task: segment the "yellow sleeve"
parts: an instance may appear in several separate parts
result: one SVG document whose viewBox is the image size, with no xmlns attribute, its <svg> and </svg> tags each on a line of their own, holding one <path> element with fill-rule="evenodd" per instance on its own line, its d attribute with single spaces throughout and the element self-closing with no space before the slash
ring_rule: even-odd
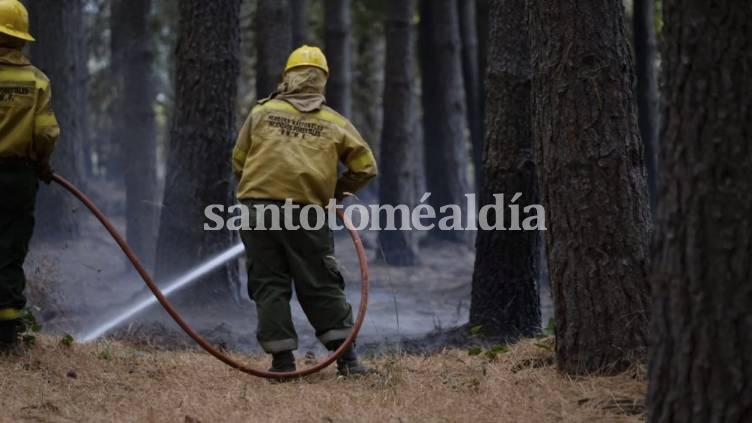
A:
<svg viewBox="0 0 752 423">
<path fill-rule="evenodd" d="M 347 169 L 338 180 L 335 191 L 335 197 L 340 200 L 346 192 L 355 193 L 361 189 L 377 176 L 378 172 L 375 158 L 370 148 L 353 125 L 349 121 L 344 128 L 344 138 L 342 151 L 340 155 L 341 160 Z"/>
<path fill-rule="evenodd" d="M 38 97 L 35 112 L 33 135 L 34 148 L 37 158 L 40 162 L 47 162 L 52 154 L 60 134 L 60 129 L 55 115 L 51 105 L 51 89 L 48 81 L 38 81 Z"/>
<path fill-rule="evenodd" d="M 247 118 L 239 133 L 233 152 L 232 159 L 232 165 L 233 173 L 238 181 L 241 178 L 247 156 L 251 146 L 252 138 L 251 134 L 253 123 L 253 110 Z"/>
</svg>

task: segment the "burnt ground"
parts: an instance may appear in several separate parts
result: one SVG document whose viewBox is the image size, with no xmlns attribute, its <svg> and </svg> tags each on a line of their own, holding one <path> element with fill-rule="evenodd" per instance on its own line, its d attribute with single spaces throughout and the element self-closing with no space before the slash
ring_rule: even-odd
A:
<svg viewBox="0 0 752 423">
<path fill-rule="evenodd" d="M 471 245 L 441 244 L 426 246 L 421 249 L 422 262 L 419 266 L 404 268 L 390 267 L 376 260 L 376 232 L 365 232 L 364 236 L 368 249 L 371 286 L 368 313 L 359 338 L 360 344 L 376 350 L 433 349 L 440 344 L 459 345 L 466 339 L 465 331 L 452 329 L 465 325 L 468 318 L 474 252 Z M 110 317 L 134 304 L 134 300 L 148 296 L 145 286 L 106 232 L 86 212 L 81 212 L 83 225 L 80 237 L 74 241 L 50 244 L 35 240 L 26 267 L 30 282 L 30 296 L 45 330 L 50 333 L 69 333 L 78 338 Z M 203 308 L 181 309 L 188 321 L 211 341 L 230 349 L 249 352 L 260 351 L 253 332 L 256 320 L 254 307 L 245 295 L 245 275 L 241 272 L 241 283 L 237 286 L 235 303 Z M 162 348 L 181 348 L 194 345 L 157 305 L 110 333 L 109 337 L 139 342 Z M 357 311 L 360 284 L 358 262 L 349 236 L 338 236 L 336 240 L 337 256 L 347 283 L 347 293 Z M 300 351 L 319 350 L 319 345 L 297 302 L 293 301 L 293 312 L 300 339 Z M 542 296 L 543 322 L 547 322 L 553 312 L 548 290 L 544 289 Z M 115 220 L 116 224 L 122 228 L 122 221 Z"/>
</svg>

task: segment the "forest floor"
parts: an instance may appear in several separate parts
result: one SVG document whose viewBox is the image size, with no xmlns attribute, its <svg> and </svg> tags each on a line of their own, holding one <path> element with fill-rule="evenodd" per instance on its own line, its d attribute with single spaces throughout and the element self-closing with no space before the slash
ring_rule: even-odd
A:
<svg viewBox="0 0 752 423">
<path fill-rule="evenodd" d="M 29 279 L 29 297 L 46 333 L 55 334 L 69 333 L 78 339 L 99 324 L 127 309 L 141 299 L 151 297 L 143 283 L 109 236 L 89 214 L 82 211 L 80 236 L 73 241 L 48 244 L 34 239 L 26 268 Z M 418 339 L 464 325 L 468 318 L 474 254 L 471 244 L 432 243 L 421 248 L 421 263 L 417 266 L 403 268 L 388 266 L 378 260 L 377 233 L 365 231 L 361 234 L 366 241 L 371 280 L 368 313 L 359 338 L 360 345 L 367 345 L 372 350 L 400 352 L 403 341 Z M 210 341 L 238 351 L 251 352 L 260 351 L 255 338 L 256 310 L 246 295 L 245 276 L 243 271 L 234 291 L 235 297 L 223 302 L 212 301 L 188 307 L 178 304 L 178 310 Z M 157 305 L 146 311 L 107 335 L 115 338 L 168 348 L 183 348 L 193 344 Z M 335 239 L 337 256 L 346 280 L 347 295 L 357 311 L 360 289 L 358 261 L 349 237 L 342 234 Z M 297 301 L 293 301 L 292 310 L 300 341 L 300 349 L 320 352 L 321 348 Z M 540 294 L 544 327 L 553 311 L 548 290 L 544 288 Z M 122 219 L 115 218 L 116 225 L 122 226 Z M 243 269 L 242 261 L 235 261 L 239 269 Z"/>
<path fill-rule="evenodd" d="M 134 421 L 145 422 L 245 422 L 250 421 L 289 422 L 414 422 L 639 422 L 644 420 L 645 371 L 638 365 L 622 375 L 610 377 L 569 378 L 556 372 L 550 347 L 554 339 L 523 340 L 492 358 L 483 353 L 474 356 L 463 350 L 446 350 L 430 355 L 385 354 L 367 358 L 366 363 L 380 370 L 380 374 L 357 379 L 339 379 L 331 367 L 317 374 L 289 383 L 275 384 L 234 371 L 206 354 L 190 350 L 168 351 L 145 348 L 122 342 L 103 340 L 95 343 L 66 346 L 59 337 L 41 336 L 25 357 L 15 360 L 0 357 L 0 410 L 0 422 Z M 265 357 L 235 355 L 248 363 L 262 368 L 269 365 Z"/>
</svg>

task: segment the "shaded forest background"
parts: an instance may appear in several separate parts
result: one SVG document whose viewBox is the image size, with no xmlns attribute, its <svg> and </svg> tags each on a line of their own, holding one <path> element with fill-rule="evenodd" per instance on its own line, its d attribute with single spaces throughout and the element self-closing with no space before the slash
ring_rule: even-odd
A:
<svg viewBox="0 0 752 423">
<path fill-rule="evenodd" d="M 531 119 L 535 97 L 534 40 L 527 27 L 531 11 L 524 2 L 480 0 L 360 1 L 334 0 L 182 1 L 74 0 L 64 5 L 52 0 L 27 0 L 39 42 L 30 47 L 31 58 L 52 77 L 63 136 L 54 163 L 56 170 L 88 190 L 107 213 L 121 219 L 129 242 L 161 281 L 172 277 L 238 241 L 230 231 L 202 231 L 205 204 L 234 204 L 228 157 L 239 126 L 256 100 L 273 93 L 290 50 L 303 43 L 323 46 L 332 72 L 327 91 L 327 102 L 354 122 L 379 158 L 381 177 L 360 196 L 364 202 L 416 205 L 423 192 L 432 192 L 429 202 L 437 209 L 446 204 L 459 204 L 466 215 L 465 194 L 479 192 L 479 207 L 494 202 L 493 194 L 523 193 L 519 206 L 544 202 L 551 216 L 579 217 L 579 232 L 596 220 L 604 223 L 591 237 L 615 261 L 621 254 L 636 258 L 635 268 L 593 278 L 591 266 L 612 273 L 615 267 L 583 250 L 576 259 L 585 275 L 562 274 L 558 287 L 573 283 L 593 283 L 574 297 L 571 290 L 553 289 L 556 304 L 577 300 L 613 299 L 608 310 L 576 314 L 580 322 L 560 326 L 559 331 L 592 329 L 589 320 L 607 321 L 621 310 L 633 308 L 644 317 L 648 206 L 640 196 L 646 182 L 640 176 L 643 140 L 649 188 L 654 186 L 658 107 L 656 34 L 661 27 L 659 4 L 643 1 L 610 4 L 604 12 L 619 33 L 597 35 L 610 41 L 594 49 L 620 46 L 618 71 L 637 76 L 635 87 L 628 78 L 608 89 L 627 94 L 612 105 L 622 118 L 638 176 L 626 185 L 614 184 L 614 177 L 601 180 L 602 195 L 594 200 L 575 183 L 570 193 L 558 187 L 561 180 L 581 178 L 544 165 L 548 158 L 570 156 L 573 164 L 583 152 L 545 151 L 546 143 L 536 146 L 534 132 L 557 129 L 535 128 Z M 438 242 L 477 247 L 469 326 L 502 340 L 537 334 L 542 326 L 538 286 L 548 284 L 548 270 L 563 272 L 573 252 L 558 256 L 566 237 L 546 246 L 540 233 L 515 231 L 472 232 L 435 230 L 427 234 L 401 231 L 381 231 L 376 241 L 377 258 L 392 266 L 420 265 L 422 247 Z M 571 354 L 574 370 L 580 366 L 579 349 L 601 351 L 588 367 L 597 367 L 643 350 L 645 319 L 613 319 L 616 328 L 626 320 L 634 323 L 634 331 L 618 331 L 603 325 Z M 71 241 L 82 235 L 75 202 L 54 188 L 41 194 L 38 238 Z M 238 266 L 229 264 L 189 290 L 181 299 L 193 304 L 237 302 Z M 606 209 L 575 210 L 569 198 L 640 211 L 638 222 Z M 601 238 L 616 224 L 623 224 L 623 236 L 634 241 L 631 247 L 616 246 Z M 640 137 L 635 133 L 635 110 L 618 105 L 638 101 Z M 617 148 L 623 140 L 612 138 L 606 126 L 597 135 Z M 592 102 L 589 92 L 581 92 L 572 101 Z M 545 101 L 539 115 L 558 113 Z M 619 185 L 638 191 L 612 196 Z M 622 283 L 627 285 L 624 298 L 613 297 Z M 597 344 L 607 339 L 613 350 L 603 352 Z M 552 75 L 542 76 L 541 90 L 550 86 Z M 550 186 L 559 197 L 547 198 L 545 188 Z M 546 266 L 545 249 L 551 250 L 551 266 Z M 549 233 L 558 231 L 559 220 L 555 219 Z M 582 122 L 573 122 L 573 137 Z"/>
<path fill-rule="evenodd" d="M 382 175 L 362 196 L 368 202 L 415 205 L 423 192 L 432 192 L 431 205 L 462 204 L 466 193 L 479 192 L 483 158 L 489 6 L 489 0 L 408 2 L 401 11 L 389 11 L 389 2 L 376 0 L 348 1 L 299 0 L 279 1 L 228 1 L 229 12 L 215 17 L 223 23 L 210 23 L 206 30 L 227 34 L 224 40 L 212 40 L 189 47 L 194 54 L 209 60 L 212 55 L 233 64 L 230 70 L 220 65 L 215 70 L 223 80 L 236 79 L 238 84 L 216 93 L 227 101 L 216 116 L 227 115 L 225 141 L 232 136 L 256 100 L 267 96 L 274 90 L 289 50 L 305 42 L 324 47 L 333 70 L 327 93 L 328 103 L 353 120 L 380 159 Z M 176 114 L 180 53 L 180 18 L 190 19 L 190 2 L 164 1 L 75 0 L 64 7 L 52 0 L 27 0 L 40 41 L 29 49 L 36 63 L 56 77 L 55 84 L 65 135 L 55 160 L 58 171 L 92 190 L 109 213 L 126 217 L 128 239 L 148 264 L 154 264 L 165 192 L 177 187 L 164 182 L 179 177 L 168 172 L 170 142 L 185 126 Z M 655 30 L 661 27 L 660 17 L 652 18 L 660 4 L 626 1 L 625 23 L 636 50 L 640 126 L 646 148 L 650 188 L 654 191 L 654 149 L 658 126 Z M 412 233 L 388 232 L 379 239 L 388 263 L 407 266 L 419 262 L 418 241 Z M 77 222 L 65 212 L 75 206 L 58 192 L 41 208 L 59 219 L 42 233 L 76 235 Z M 472 234 L 437 231 L 429 237 L 472 244 Z M 163 229 L 162 239 L 175 235 L 181 228 Z M 234 42 L 219 54 L 218 42 Z M 201 9 L 201 13 L 220 9 L 219 3 Z M 201 239 L 195 242 L 209 249 L 213 242 Z M 197 193 L 202 200 L 210 200 L 210 191 Z M 207 181 L 223 175 L 224 164 Z M 182 220 L 186 228 L 198 219 Z M 387 51 L 388 37 L 396 50 Z M 188 262 L 200 258 L 187 252 Z M 216 148 L 219 161 L 224 147 Z M 201 144 L 196 138 L 185 143 Z M 186 101 L 203 101 L 197 97 Z"/>
</svg>

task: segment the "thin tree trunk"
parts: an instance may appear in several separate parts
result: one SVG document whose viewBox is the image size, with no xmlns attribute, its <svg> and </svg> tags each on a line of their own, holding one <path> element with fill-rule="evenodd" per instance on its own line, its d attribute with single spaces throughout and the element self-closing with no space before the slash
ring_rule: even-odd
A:
<svg viewBox="0 0 752 423">
<path fill-rule="evenodd" d="M 537 185 L 536 168 L 533 156 L 533 138 L 530 115 L 530 103 L 531 73 L 525 0 L 490 0 L 490 24 L 487 110 L 488 133 L 484 151 L 482 180 L 479 207 L 495 203 L 494 194 L 503 194 L 510 199 L 517 193 L 523 194 L 516 202 L 522 211 L 528 205 L 537 203 Z M 470 312 L 470 325 L 481 325 L 484 335 L 512 338 L 535 335 L 540 329 L 541 319 L 539 296 L 536 279 L 539 233 L 531 230 L 480 230 L 476 239 L 476 256 Z M 505 228 L 511 227 L 510 213 L 505 213 Z M 494 224 L 496 220 L 494 214 L 490 213 L 489 223 Z"/>
<path fill-rule="evenodd" d="M 480 185 L 483 154 L 484 133 L 483 124 L 484 119 L 481 109 L 481 98 L 480 94 L 481 80 L 484 76 L 479 66 L 479 47 L 476 10 L 476 0 L 463 0 L 458 2 L 458 8 L 462 47 L 462 58 L 463 78 L 466 96 L 467 110 L 467 122 L 470 132 L 474 170 L 474 185 L 479 189 Z"/>
<path fill-rule="evenodd" d="M 534 131 L 542 199 L 547 214 L 548 230 L 546 234 L 549 267 L 555 305 L 557 361 L 561 370 L 571 374 L 599 371 L 617 371 L 645 355 L 647 283 L 646 267 L 651 220 L 647 197 L 646 180 L 632 87 L 634 69 L 624 31 L 624 12 L 621 0 L 598 2 L 562 2 L 558 0 L 529 0 L 530 45 L 533 67 L 532 95 Z"/>
<path fill-rule="evenodd" d="M 638 121 L 644 148 L 651 208 L 655 211 L 656 201 L 656 183 L 658 129 L 660 125 L 659 98 L 657 74 L 657 51 L 654 16 L 654 2 L 650 0 L 634 0 L 634 14 L 633 18 L 636 73 L 637 79 L 637 89 Z"/>
<path fill-rule="evenodd" d="M 111 39 L 112 59 L 117 96 L 113 117 L 115 142 L 121 145 L 123 153 L 122 159 L 125 166 L 127 241 L 145 264 L 153 266 L 156 244 L 157 217 L 156 133 L 153 103 L 154 99 L 153 62 L 153 42 L 149 22 L 152 0 L 115 0 L 111 7 Z"/>
<path fill-rule="evenodd" d="M 352 97 L 352 24 L 350 0 L 323 0 L 324 4 L 325 36 L 325 48 L 330 70 L 330 75 L 327 87 L 327 104 L 346 117 L 351 117 Z"/>
<path fill-rule="evenodd" d="M 659 233 L 652 276 L 653 300 L 649 370 L 648 413 L 650 422 L 751 422 L 752 418 L 752 267 L 752 180 L 749 175 L 752 164 L 752 96 L 752 56 L 749 51 L 749 36 L 752 32 L 752 4 L 748 2 L 663 0 L 663 65 L 664 121 L 662 126 L 660 194 L 657 217 Z"/>
<path fill-rule="evenodd" d="M 416 201 L 414 154 L 415 132 L 417 116 L 415 111 L 417 101 L 414 90 L 415 78 L 415 30 L 412 23 L 415 6 L 415 0 L 389 0 L 386 28 L 386 54 L 384 100 L 384 124 L 382 134 L 380 162 L 381 166 L 380 204 L 396 206 L 402 204 L 410 206 Z M 389 265 L 408 266 L 418 263 L 417 246 L 411 231 L 379 231 L 379 241 L 384 259 Z M 401 213 L 395 213 L 395 227 L 400 228 L 402 224 Z"/>
<path fill-rule="evenodd" d="M 88 132 L 85 126 L 87 109 L 86 82 L 88 73 L 82 59 L 85 48 L 82 17 L 82 0 L 62 2 L 55 0 L 34 0 L 28 2 L 31 25 L 37 42 L 31 44 L 31 55 L 35 65 L 47 74 L 52 84 L 52 104 L 61 128 L 61 136 L 51 162 L 56 172 L 78 184 L 84 183 L 84 147 L 87 143 L 86 137 Z M 71 239 L 78 235 L 79 217 L 75 212 L 78 207 L 76 200 L 59 188 L 54 186 L 42 188 L 37 206 L 37 235 L 46 238 L 56 238 Z"/>
<path fill-rule="evenodd" d="M 204 208 L 216 204 L 228 207 L 232 202 L 230 158 L 236 130 L 235 107 L 239 69 L 239 0 L 184 0 L 179 3 L 178 42 L 176 52 L 176 90 L 175 109 L 168 154 L 164 198 L 159 232 L 157 272 L 158 279 L 163 281 L 196 266 L 211 256 L 227 249 L 233 241 L 233 234 L 227 230 L 203 231 L 205 221 Z M 231 288 L 237 275 L 235 264 L 228 264 L 200 282 L 186 295 L 194 302 L 232 300 Z"/>
<path fill-rule="evenodd" d="M 361 15 L 356 15 L 356 20 L 360 19 L 354 32 L 355 50 L 354 85 L 352 91 L 353 108 L 352 113 L 352 120 L 368 144 L 376 157 L 380 157 L 380 142 L 383 119 L 383 98 L 375 93 L 384 92 L 385 46 L 384 28 L 379 23 L 369 22 L 363 23 Z M 374 200 L 378 197 L 380 180 L 378 179 L 366 187 L 359 195 L 367 201 Z M 373 19 L 372 14 L 368 14 L 368 19 Z M 368 13 L 361 10 L 362 14 Z"/>
<path fill-rule="evenodd" d="M 257 79 L 257 95 L 260 99 L 274 92 L 280 80 L 285 64 L 292 47 L 291 13 L 289 0 L 258 0 L 258 7 L 256 13 Z"/>
<path fill-rule="evenodd" d="M 421 11 L 420 58 L 421 56 L 423 117 L 425 136 L 424 141 L 427 190 L 432 194 L 428 201 L 438 213 L 441 207 L 447 205 L 459 205 L 463 216 L 467 217 L 465 194 L 469 193 L 468 172 L 469 157 L 465 135 L 466 125 L 466 107 L 461 60 L 461 44 L 456 0 L 421 0 Z M 465 231 L 440 230 L 437 225 L 430 233 L 431 238 L 464 243 L 468 237 Z"/>
<path fill-rule="evenodd" d="M 290 0 L 291 18 L 292 47 L 295 48 L 299 47 L 304 44 L 310 43 L 310 35 L 308 25 L 307 9 L 308 5 L 308 0 Z"/>
</svg>

